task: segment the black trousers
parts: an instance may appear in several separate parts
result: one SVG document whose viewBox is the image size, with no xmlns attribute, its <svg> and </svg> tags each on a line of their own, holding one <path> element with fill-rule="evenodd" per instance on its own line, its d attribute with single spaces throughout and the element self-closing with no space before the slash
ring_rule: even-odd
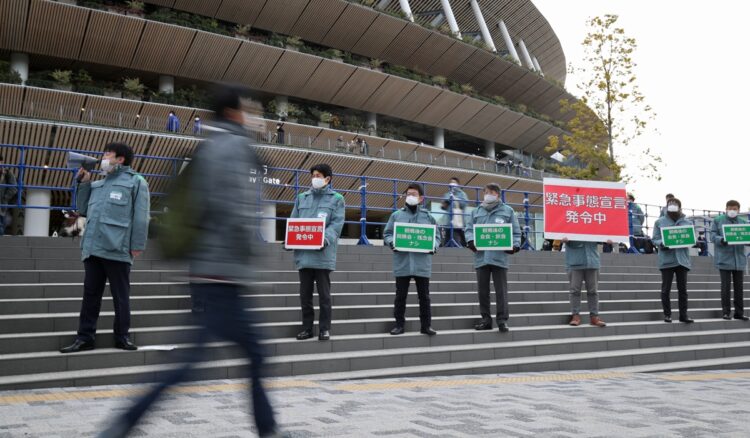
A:
<svg viewBox="0 0 750 438">
<path fill-rule="evenodd" d="M 313 302 L 313 295 L 315 284 L 317 284 L 317 290 L 319 298 L 320 315 L 319 320 L 319 331 L 330 330 L 331 326 L 331 313 L 330 270 L 318 269 L 299 269 L 300 287 L 300 298 L 303 320 L 303 329 L 312 330 L 315 317 Z"/>
<path fill-rule="evenodd" d="M 163 380 L 136 402 L 122 418 L 128 431 L 132 428 L 166 389 L 186 378 L 195 365 L 207 356 L 208 350 L 204 348 L 204 344 L 216 338 L 236 343 L 250 361 L 248 368 L 250 376 L 250 400 L 252 400 L 255 423 L 260 434 L 270 434 L 275 428 L 276 424 L 272 408 L 261 381 L 261 375 L 264 351 L 260 342 L 261 334 L 251 313 L 244 310 L 246 305 L 241 297 L 244 288 L 235 284 L 212 284 L 190 283 L 191 293 L 194 297 L 199 297 L 205 308 L 198 318 L 202 328 L 197 337 L 198 348 L 186 350 L 186 356 L 182 359 L 184 366 L 163 374 Z M 101 436 L 111 436 L 116 434 L 105 433 Z"/>
<path fill-rule="evenodd" d="M 682 266 L 671 268 L 661 269 L 662 277 L 661 298 L 664 315 L 672 317 L 670 295 L 673 278 L 676 276 L 678 291 L 679 319 L 686 319 L 688 307 L 687 280 L 688 269 Z"/>
<path fill-rule="evenodd" d="M 740 270 L 720 270 L 721 286 L 721 296 L 722 314 L 727 315 L 731 313 L 730 290 L 733 282 L 734 290 L 734 315 L 739 316 L 744 315 L 744 305 L 743 301 L 744 285 L 744 272 Z"/>
<path fill-rule="evenodd" d="M 486 265 L 476 269 L 480 312 L 483 321 L 491 321 L 490 286 L 490 278 L 493 281 L 496 294 L 496 299 L 497 313 L 496 318 L 498 323 L 505 323 L 509 318 L 508 298 L 507 269 L 491 265 Z"/>
<path fill-rule="evenodd" d="M 130 306 L 129 302 L 130 284 L 129 278 L 131 267 L 129 263 L 105 259 L 92 256 L 84 261 L 85 272 L 84 285 L 84 295 L 79 320 L 78 339 L 87 342 L 94 342 L 98 318 L 100 313 L 102 298 L 107 280 L 109 280 L 115 314 L 113 328 L 116 341 L 128 336 L 130 325 Z"/>
<path fill-rule="evenodd" d="M 396 277 L 396 296 L 394 304 L 394 317 L 396 321 L 396 325 L 403 328 L 405 324 L 405 316 L 406 302 L 411 279 L 413 278 L 416 284 L 419 303 L 419 315 L 421 328 L 427 328 L 431 326 L 431 303 L 429 295 L 429 277 L 406 276 L 402 277 Z"/>
</svg>

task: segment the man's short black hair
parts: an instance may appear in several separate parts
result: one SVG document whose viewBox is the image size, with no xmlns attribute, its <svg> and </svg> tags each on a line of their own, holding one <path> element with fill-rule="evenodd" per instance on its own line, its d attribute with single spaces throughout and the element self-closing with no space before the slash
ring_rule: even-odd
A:
<svg viewBox="0 0 750 438">
<path fill-rule="evenodd" d="M 501 188 L 499 184 L 495 183 L 490 183 L 486 185 L 485 184 L 485 188 L 496 192 L 499 194 L 501 193 Z"/>
<path fill-rule="evenodd" d="M 208 108 L 213 111 L 218 119 L 225 119 L 225 110 L 229 109 L 236 110 L 241 110 L 241 100 L 240 98 L 241 92 L 239 88 L 231 86 L 217 86 L 212 89 L 211 94 L 212 98 Z"/>
<path fill-rule="evenodd" d="M 133 152 L 130 146 L 124 143 L 115 142 L 107 144 L 104 148 L 104 152 L 113 152 L 116 157 L 124 157 L 123 165 L 130 166 L 132 162 L 133 158 Z"/>
<path fill-rule="evenodd" d="M 730 200 L 726 203 L 726 207 L 737 207 L 739 210 L 740 208 L 740 204 L 738 201 L 734 200 Z M 0 156 L 0 160 L 1 162 L 1 158 Z"/>
<path fill-rule="evenodd" d="M 324 177 L 332 177 L 332 171 L 331 167 L 327 164 L 323 163 L 313 166 L 310 170 L 311 174 L 316 171 L 320 172 Z"/>
<path fill-rule="evenodd" d="M 666 195 L 666 199 L 671 199 L 676 197 L 671 193 L 670 193 Z"/>
<path fill-rule="evenodd" d="M 414 182 L 409 184 L 404 193 L 405 193 L 410 189 L 418 190 L 419 196 L 424 196 L 424 191 L 422 185 L 418 183 Z"/>
<path fill-rule="evenodd" d="M 461 184 L 460 180 L 458 180 L 460 179 L 456 177 L 452 177 L 451 176 L 450 181 L 454 181 L 458 184 Z"/>
<path fill-rule="evenodd" d="M 678 199 L 674 197 L 672 197 L 669 201 L 669 203 L 673 203 L 677 204 L 681 209 L 682 206 L 681 201 Z"/>
</svg>

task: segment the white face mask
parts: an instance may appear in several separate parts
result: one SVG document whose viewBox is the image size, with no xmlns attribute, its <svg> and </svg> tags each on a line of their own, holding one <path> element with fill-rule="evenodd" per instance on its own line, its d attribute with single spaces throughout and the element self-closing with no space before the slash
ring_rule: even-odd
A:
<svg viewBox="0 0 750 438">
<path fill-rule="evenodd" d="M 415 206 L 419 204 L 419 197 L 415 196 L 407 196 L 405 199 L 405 203 L 410 206 Z"/>
<path fill-rule="evenodd" d="M 729 210 L 728 209 L 727 214 L 728 217 L 733 219 L 737 217 L 738 215 L 738 211 L 736 210 Z"/>
<path fill-rule="evenodd" d="M 321 189 L 321 188 L 325 187 L 326 183 L 324 178 L 312 178 L 312 187 L 316 189 Z"/>
<path fill-rule="evenodd" d="M 484 202 L 487 203 L 493 203 L 497 201 L 498 200 L 498 196 L 491 194 L 485 194 L 484 197 Z"/>
<path fill-rule="evenodd" d="M 678 212 L 680 211 L 680 207 L 676 204 L 669 204 L 667 207 L 667 211 L 670 212 Z"/>
<path fill-rule="evenodd" d="M 449 183 L 450 188 L 457 188 L 458 186 L 458 184 L 454 182 L 450 182 L 452 183 Z"/>
<path fill-rule="evenodd" d="M 109 159 L 102 159 L 100 163 L 100 168 L 103 172 L 107 173 L 111 172 L 114 168 L 114 166 Z"/>
</svg>

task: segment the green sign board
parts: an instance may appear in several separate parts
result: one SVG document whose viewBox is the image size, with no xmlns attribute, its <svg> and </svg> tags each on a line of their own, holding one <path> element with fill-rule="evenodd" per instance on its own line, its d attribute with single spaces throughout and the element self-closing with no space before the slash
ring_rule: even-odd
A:
<svg viewBox="0 0 750 438">
<path fill-rule="evenodd" d="M 682 248 L 687 248 L 695 246 L 696 242 L 696 236 L 694 227 L 691 224 L 686 226 L 681 226 L 663 227 L 661 230 L 663 245 L 671 249 Z"/>
<path fill-rule="evenodd" d="M 496 250 L 509 250 L 513 249 L 513 235 L 512 224 L 474 224 L 474 243 L 477 250 L 489 251 Z"/>
<path fill-rule="evenodd" d="M 397 251 L 426 253 L 433 252 L 435 248 L 436 225 L 404 223 L 397 223 L 394 224 L 394 246 Z"/>
<path fill-rule="evenodd" d="M 750 224 L 723 224 L 723 230 L 724 238 L 729 245 L 741 245 L 750 244 Z"/>
</svg>

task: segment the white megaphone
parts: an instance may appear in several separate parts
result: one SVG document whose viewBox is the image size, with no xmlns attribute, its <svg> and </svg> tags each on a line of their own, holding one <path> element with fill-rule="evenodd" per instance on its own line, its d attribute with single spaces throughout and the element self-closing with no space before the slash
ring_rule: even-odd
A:
<svg viewBox="0 0 750 438">
<path fill-rule="evenodd" d="M 68 152 L 68 158 L 67 167 L 71 169 L 77 169 L 82 168 L 88 171 L 92 171 L 96 166 L 99 161 L 98 159 L 88 156 L 73 152 Z"/>
</svg>

